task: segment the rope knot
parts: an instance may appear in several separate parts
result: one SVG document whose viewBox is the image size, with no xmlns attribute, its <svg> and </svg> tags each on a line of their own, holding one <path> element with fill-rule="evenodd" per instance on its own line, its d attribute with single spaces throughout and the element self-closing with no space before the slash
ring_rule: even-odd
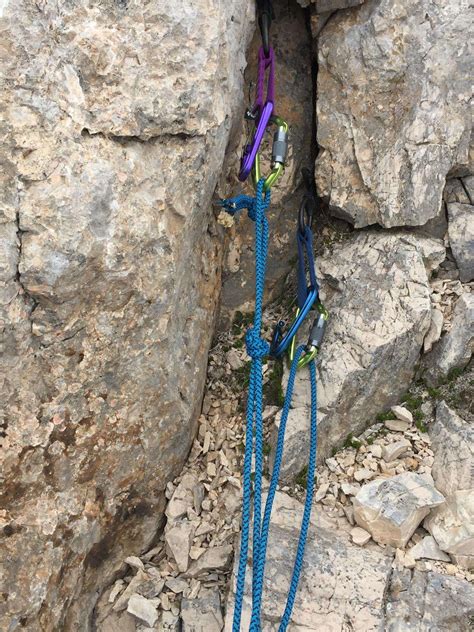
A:
<svg viewBox="0 0 474 632">
<path fill-rule="evenodd" d="M 254 360 L 261 359 L 269 354 L 270 346 L 267 341 L 261 338 L 255 330 L 254 328 L 249 328 L 246 333 L 245 337 L 246 345 L 246 349 L 249 356 Z"/>
</svg>

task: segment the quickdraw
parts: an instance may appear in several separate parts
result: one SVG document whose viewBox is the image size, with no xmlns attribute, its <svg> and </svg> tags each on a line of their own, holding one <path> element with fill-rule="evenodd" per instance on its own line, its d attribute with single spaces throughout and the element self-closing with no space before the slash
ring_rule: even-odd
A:
<svg viewBox="0 0 474 632">
<path fill-rule="evenodd" d="M 288 331 L 284 334 L 285 323 L 281 320 L 275 328 L 271 344 L 261 338 L 263 301 L 269 229 L 266 213 L 270 203 L 271 189 L 283 171 L 286 159 L 288 142 L 288 124 L 274 113 L 274 54 L 269 42 L 269 28 L 274 15 L 270 0 L 257 0 L 262 43 L 259 53 L 257 96 L 254 106 L 246 115 L 256 123 L 252 141 L 244 146 L 239 178 L 245 181 L 251 172 L 256 192 L 255 196 L 241 195 L 219 202 L 231 215 L 246 208 L 249 216 L 255 223 L 255 309 L 253 326 L 246 331 L 246 346 L 251 362 L 247 404 L 243 483 L 241 540 L 233 618 L 233 632 L 240 632 L 250 536 L 251 506 L 253 499 L 252 592 L 252 610 L 249 632 L 261 632 L 261 607 L 266 554 L 273 501 L 276 493 L 283 454 L 285 432 L 297 370 L 305 366 L 309 367 L 311 392 L 310 441 L 306 496 L 299 540 L 286 605 L 280 621 L 279 632 L 285 632 L 290 621 L 302 567 L 313 499 L 317 441 L 317 405 L 316 360 L 324 335 L 328 313 L 320 301 L 313 254 L 312 226 L 316 205 L 316 197 L 311 176 L 307 172 L 303 174 L 307 189 L 299 211 L 297 232 L 298 268 L 297 311 Z M 262 519 L 263 434 L 263 359 L 268 356 L 280 357 L 287 352 L 291 363 L 286 394 L 279 428 L 273 469 Z M 271 170 L 267 177 L 262 176 L 259 147 L 270 123 L 278 126 L 273 139 Z M 309 313 L 314 307 L 317 313 L 310 332 L 307 344 L 296 347 L 296 336 Z M 265 104 L 263 100 L 263 84 L 266 70 L 269 74 Z M 253 492 L 252 496 L 252 463 L 254 459 Z"/>
</svg>

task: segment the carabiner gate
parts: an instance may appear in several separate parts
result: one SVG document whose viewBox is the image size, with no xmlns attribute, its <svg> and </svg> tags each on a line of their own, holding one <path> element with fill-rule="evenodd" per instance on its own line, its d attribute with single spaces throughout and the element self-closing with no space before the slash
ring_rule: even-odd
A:
<svg viewBox="0 0 474 632">
<path fill-rule="evenodd" d="M 270 122 L 278 126 L 274 134 L 273 138 L 271 162 L 271 170 L 264 183 L 264 192 L 273 186 L 282 173 L 284 168 L 288 149 L 288 124 L 281 118 L 277 116 L 272 116 Z M 252 172 L 252 179 L 255 187 L 262 176 L 261 174 L 260 155 L 257 151 L 255 158 L 254 166 Z"/>
<path fill-rule="evenodd" d="M 326 329 L 329 313 L 319 300 L 316 304 L 316 308 L 319 312 L 313 322 L 305 349 L 305 353 L 300 358 L 298 362 L 298 368 L 301 368 L 305 366 L 311 361 L 315 359 L 322 345 Z M 293 362 L 296 344 L 296 338 L 293 336 L 289 350 L 289 358 L 290 362 Z"/>
</svg>

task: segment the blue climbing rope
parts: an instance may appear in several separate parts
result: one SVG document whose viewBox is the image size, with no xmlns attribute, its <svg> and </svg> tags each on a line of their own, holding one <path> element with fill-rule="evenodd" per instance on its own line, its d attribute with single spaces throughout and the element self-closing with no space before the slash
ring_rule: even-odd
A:
<svg viewBox="0 0 474 632">
<path fill-rule="evenodd" d="M 266 212 L 270 203 L 270 191 L 264 188 L 265 181 L 262 177 L 257 184 L 255 197 L 241 195 L 222 201 L 222 205 L 231 215 L 246 208 L 249 216 L 255 223 L 255 309 L 253 326 L 247 330 L 245 339 L 247 351 L 251 359 L 251 364 L 246 414 L 246 429 L 243 476 L 242 520 L 240 554 L 237 575 L 233 625 L 233 632 L 240 632 L 249 544 L 252 491 L 252 459 L 255 454 L 255 463 L 253 505 L 253 543 L 252 608 L 250 632 L 261 632 L 260 617 L 266 554 L 272 506 L 277 488 L 283 453 L 285 431 L 291 403 L 298 362 L 305 350 L 304 346 L 299 347 L 292 362 L 278 436 L 274 465 L 262 523 L 263 424 L 262 414 L 263 400 L 263 383 L 262 374 L 263 358 L 269 355 L 270 346 L 261 336 L 263 301 L 269 232 Z M 302 567 L 304 551 L 309 526 L 314 487 L 314 477 L 316 462 L 317 432 L 317 403 L 315 362 L 309 362 L 311 389 L 311 426 L 310 449 L 307 478 L 307 491 L 297 552 L 287 600 L 279 631 L 284 632 L 290 620 Z"/>
</svg>

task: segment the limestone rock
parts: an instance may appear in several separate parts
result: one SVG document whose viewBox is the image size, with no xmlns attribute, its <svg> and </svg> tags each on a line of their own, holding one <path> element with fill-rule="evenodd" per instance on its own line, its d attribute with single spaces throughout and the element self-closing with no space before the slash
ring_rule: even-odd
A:
<svg viewBox="0 0 474 632">
<path fill-rule="evenodd" d="M 197 476 L 193 473 L 189 472 L 184 474 L 179 484 L 174 491 L 172 496 L 166 508 L 165 514 L 169 522 L 171 523 L 187 515 L 188 509 L 193 507 L 194 501 L 194 490 L 198 483 Z"/>
<path fill-rule="evenodd" d="M 221 546 L 209 547 L 197 560 L 192 563 L 187 572 L 186 575 L 190 577 L 197 577 L 206 572 L 211 571 L 223 571 L 228 569 L 233 553 L 233 548 L 230 544 Z"/>
<path fill-rule="evenodd" d="M 383 620 L 384 590 L 390 574 L 391 560 L 377 547 L 361 547 L 350 544 L 346 534 L 317 525 L 317 517 L 314 511 L 308 537 L 300 582 L 293 612 L 291 629 L 295 632 L 307 632 L 311 630 L 342 630 L 347 627 L 356 632 L 375 632 L 381 629 Z M 266 632 L 276 632 L 286 600 L 299 533 L 302 513 L 302 504 L 277 491 L 272 517 L 265 574 L 265 587 L 262 606 L 262 629 Z M 242 629 L 248 629 L 250 618 L 250 580 L 248 567 L 242 622 Z M 226 614 L 225 627 L 226 632 L 232 629 L 233 604 L 235 585 L 234 577 Z"/>
<path fill-rule="evenodd" d="M 352 542 L 360 546 L 366 545 L 369 541 L 371 537 L 370 533 L 359 527 L 354 527 L 350 533 Z"/>
<path fill-rule="evenodd" d="M 472 489 L 474 494 L 474 473 L 473 469 L 474 457 L 474 425 L 463 419 L 443 401 L 437 405 L 435 423 L 430 425 L 429 434 L 431 441 L 431 446 L 434 452 L 434 460 L 432 468 L 432 475 L 437 488 L 447 497 L 456 491 Z"/>
<path fill-rule="evenodd" d="M 448 225 L 449 242 L 458 267 L 460 272 L 460 280 L 463 282 L 468 282 L 474 279 L 474 206 L 466 204 L 453 203 L 447 205 L 448 215 L 449 220 Z"/>
<path fill-rule="evenodd" d="M 411 443 L 406 438 L 401 440 L 384 446 L 383 451 L 383 456 L 384 460 L 388 463 L 393 461 L 403 455 L 407 450 L 411 448 Z"/>
<path fill-rule="evenodd" d="M 144 597 L 138 594 L 133 594 L 128 602 L 127 611 L 150 627 L 152 627 L 158 618 L 158 613 L 156 609 L 150 601 Z"/>
<path fill-rule="evenodd" d="M 180 572 L 184 572 L 188 569 L 190 546 L 191 548 L 195 528 L 193 524 L 186 520 L 175 523 L 173 526 L 165 531 L 165 540 L 171 554 L 177 563 L 178 569 Z"/>
<path fill-rule="evenodd" d="M 463 293 L 458 299 L 455 305 L 451 328 L 433 347 L 423 360 L 424 375 L 429 385 L 434 385 L 447 376 L 452 369 L 465 367 L 469 362 L 472 356 L 474 344 L 474 294 Z"/>
<path fill-rule="evenodd" d="M 445 561 L 450 561 L 449 556 L 441 550 L 435 540 L 432 536 L 425 536 L 423 539 L 410 549 L 410 554 L 415 560 L 420 559 L 427 559 Z"/>
<path fill-rule="evenodd" d="M 405 570 L 398 571 L 394 570 L 391 580 L 386 609 L 386 620 L 384 629 L 391 632 L 467 632 L 471 630 L 470 620 L 474 613 L 474 589 L 469 582 L 437 573 Z"/>
<path fill-rule="evenodd" d="M 223 620 L 221 608 L 219 591 L 216 589 L 201 589 L 199 596 L 194 599 L 183 599 L 182 604 L 181 616 L 183 624 L 183 632 L 221 632 L 223 625 Z"/>
<path fill-rule="evenodd" d="M 368 421 L 380 412 L 399 402 L 412 379 L 416 362 L 431 320 L 430 294 L 424 261 L 436 255 L 440 261 L 444 256 L 444 247 L 436 240 L 425 238 L 417 240 L 407 239 L 405 233 L 382 234 L 375 231 L 364 231 L 355 234 L 338 244 L 318 258 L 319 274 L 322 287 L 322 299 L 329 311 L 328 329 L 321 351 L 321 362 L 318 368 L 318 459 L 329 456 L 333 447 L 344 442 L 350 433 L 356 435 L 364 430 Z M 296 476 L 307 463 L 310 394 L 308 371 L 298 371 L 292 405 L 294 409 L 307 408 L 306 412 L 293 412 L 285 450 L 292 464 L 292 476 Z M 301 341 L 306 342 L 307 328 L 302 326 Z"/>
<path fill-rule="evenodd" d="M 397 548 L 403 548 L 420 523 L 427 515 L 432 507 L 436 507 L 444 502 L 444 497 L 420 475 L 412 472 L 406 472 L 387 479 L 379 479 L 364 485 L 354 498 L 354 517 L 357 524 L 369 532 L 375 541 L 382 544 L 388 544 Z"/>
<path fill-rule="evenodd" d="M 27 628 L 84 630 L 98 593 L 111 579 L 125 556 L 148 545 L 162 521 L 165 483 L 179 472 L 193 440 L 204 382 L 207 356 L 220 285 L 221 243 L 210 204 L 233 125 L 240 116 L 245 49 L 254 25 L 254 6 L 243 0 L 233 0 L 210 7 L 208 0 L 165 0 L 155 3 L 115 1 L 93 2 L 32 2 L 2 1 L 2 180 L 0 223 L 0 290 L 2 418 L 9 420 L 2 441 L 4 502 L 7 522 L 4 577 L 1 588 L 6 604 L 0 616 L 0 629 Z"/>
<path fill-rule="evenodd" d="M 396 418 L 409 424 L 413 422 L 413 416 L 412 414 L 409 410 L 402 406 L 392 406 L 391 409 Z"/>
<path fill-rule="evenodd" d="M 316 166 L 318 192 L 327 199 L 332 211 L 360 227 L 376 223 L 389 227 L 404 225 L 422 225 L 439 214 L 447 173 L 466 171 L 471 127 L 469 109 L 469 28 L 465 28 L 470 21 L 468 4 L 463 0 L 454 0 L 448 3 L 434 3 L 430 0 L 413 0 L 408 5 L 394 0 L 363 3 L 359 9 L 339 12 L 327 23 L 319 36 L 317 107 L 317 132 L 320 149 Z"/>
<path fill-rule="evenodd" d="M 433 308 L 432 310 L 430 327 L 425 337 L 424 342 L 423 349 L 425 353 L 430 351 L 434 343 L 438 341 L 441 336 L 443 323 L 443 313 L 439 309 Z"/>
</svg>

